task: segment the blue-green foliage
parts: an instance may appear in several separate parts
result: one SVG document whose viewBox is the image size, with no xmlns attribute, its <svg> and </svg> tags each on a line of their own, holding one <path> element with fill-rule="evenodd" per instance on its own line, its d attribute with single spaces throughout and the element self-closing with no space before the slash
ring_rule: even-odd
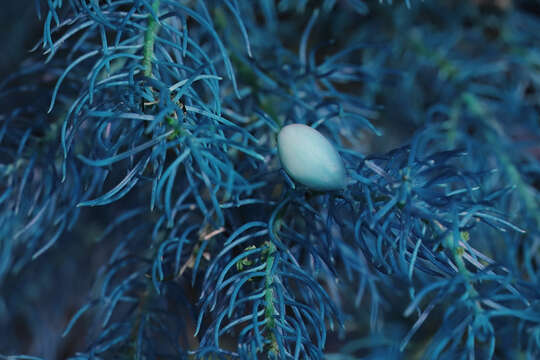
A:
<svg viewBox="0 0 540 360">
<path fill-rule="evenodd" d="M 41 301 L 37 309 L 70 312 L 70 320 L 50 328 L 65 327 L 48 342 L 57 343 L 75 333 L 81 338 L 66 356 L 72 359 L 239 359 L 476 358 L 537 358 L 540 354 L 539 228 L 540 52 L 537 48 L 540 19 L 525 1 L 491 4 L 437 2 L 315 1 L 50 0 L 36 3 L 44 24 L 42 40 L 34 50 L 42 50 L 0 85 L 0 320 L 2 354 L 25 353 L 37 356 L 59 356 L 24 348 L 20 334 L 8 330 L 19 302 L 24 302 L 41 278 L 49 285 L 55 263 L 76 278 L 96 284 L 75 298 L 69 284 L 57 283 L 63 301 Z M 275 140 L 281 126 L 303 123 L 319 129 L 338 149 L 348 170 L 345 190 L 317 193 L 295 183 L 280 171 Z M 95 256 L 95 263 L 83 265 L 81 259 Z M 66 309 L 71 298 L 78 308 Z"/>
</svg>

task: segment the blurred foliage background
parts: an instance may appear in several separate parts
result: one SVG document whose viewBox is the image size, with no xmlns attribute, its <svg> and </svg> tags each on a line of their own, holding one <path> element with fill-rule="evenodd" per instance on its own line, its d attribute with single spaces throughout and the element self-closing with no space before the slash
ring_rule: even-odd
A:
<svg viewBox="0 0 540 360">
<path fill-rule="evenodd" d="M 533 0 L 476 0 L 396 1 L 338 1 L 331 6 L 322 1 L 279 1 L 279 36 L 286 51 L 298 52 L 299 38 L 315 11 L 321 11 L 309 38 L 308 48 L 321 47 L 314 56 L 317 64 L 352 43 L 361 43 L 363 47 L 346 58 L 349 66 L 341 68 L 334 86 L 340 91 L 354 96 L 365 105 L 361 112 L 382 132 L 381 137 L 366 129 L 350 130 L 339 139 L 344 147 L 369 155 L 383 154 L 411 142 L 414 133 L 429 126 L 438 126 L 443 134 L 432 146 L 433 150 L 463 149 L 468 156 L 458 158 L 460 168 L 473 172 L 493 172 L 485 183 L 486 189 L 513 188 L 495 207 L 511 222 L 527 231 L 526 235 L 510 231 L 503 233 L 493 230 L 473 230 L 467 234 L 482 253 L 511 271 L 514 280 L 526 287 L 531 305 L 507 327 L 496 319 L 497 339 L 494 358 L 503 359 L 533 359 L 540 354 L 539 298 L 540 218 L 540 2 Z M 74 228 L 66 233 L 42 256 L 8 272 L 0 286 L 0 354 L 27 354 L 48 359 L 65 359 L 89 347 L 89 334 L 99 333 L 87 317 L 82 317 L 65 338 L 61 336 L 73 315 L 88 301 L 89 295 L 99 293 L 98 271 L 108 260 L 116 245 L 114 241 L 130 231 L 129 227 L 107 241 L 96 242 L 112 219 L 134 199 L 128 198 L 124 203 L 85 209 Z M 365 301 L 355 308 L 352 291 L 336 297 L 348 315 L 344 333 L 329 332 L 325 352 L 330 360 L 375 359 L 416 359 L 426 355 L 430 343 L 439 341 L 437 332 L 445 322 L 451 325 L 443 311 L 435 311 L 415 330 L 416 318 L 403 316 L 411 295 L 405 285 L 401 288 L 379 288 L 381 301 L 380 320 L 375 327 L 370 324 L 373 309 Z M 43 25 L 36 15 L 34 0 L 0 2 L 0 22 L 4 35 L 4 52 L 0 59 L 0 81 L 19 69 L 32 64 L 29 51 L 42 37 Z M 232 57 L 239 83 L 249 83 L 251 75 L 240 60 Z M 416 332 L 404 352 L 399 348 L 412 327 Z M 487 340 L 476 355 L 478 359 L 487 358 Z M 55 82 L 45 80 L 44 91 L 51 91 Z M 187 320 L 186 328 L 193 331 L 196 322 Z M 196 347 L 197 340 L 188 336 L 186 343 Z M 449 307 L 454 300 L 445 299 L 441 308 Z M 454 358 L 455 353 L 443 353 L 440 358 Z M 192 289 L 186 298 L 195 298 L 198 292 Z M 56 70 L 43 77 L 58 77 Z M 327 285 L 329 294 L 339 291 Z M 385 284 L 387 273 L 379 280 Z M 219 20 L 219 11 L 212 13 Z"/>
</svg>

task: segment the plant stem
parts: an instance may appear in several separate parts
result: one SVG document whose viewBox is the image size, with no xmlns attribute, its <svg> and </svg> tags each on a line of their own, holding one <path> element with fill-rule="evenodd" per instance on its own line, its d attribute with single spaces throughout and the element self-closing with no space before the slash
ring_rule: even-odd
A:
<svg viewBox="0 0 540 360">
<path fill-rule="evenodd" d="M 143 59 L 144 75 L 148 77 L 152 76 L 152 58 L 154 54 L 154 50 L 155 38 L 159 28 L 159 23 L 153 15 L 154 14 L 148 14 L 148 24 L 145 35 L 143 53 Z M 160 0 L 154 0 L 152 5 L 152 9 L 157 18 L 159 12 Z"/>
<path fill-rule="evenodd" d="M 277 342 L 274 334 L 272 330 L 275 326 L 274 314 L 276 313 L 274 305 L 274 291 L 272 287 L 273 281 L 272 269 L 274 264 L 275 258 L 274 254 L 276 250 L 275 246 L 270 240 L 269 242 L 268 256 L 266 260 L 265 290 L 265 317 L 267 321 L 266 327 L 270 333 L 270 352 L 277 356 L 278 349 Z"/>
</svg>

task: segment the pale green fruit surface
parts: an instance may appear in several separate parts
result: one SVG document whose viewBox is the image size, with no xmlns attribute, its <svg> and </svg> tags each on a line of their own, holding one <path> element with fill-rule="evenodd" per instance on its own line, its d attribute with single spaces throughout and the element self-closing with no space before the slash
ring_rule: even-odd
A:
<svg viewBox="0 0 540 360">
<path fill-rule="evenodd" d="M 308 126 L 301 124 L 292 124 L 282 128 L 278 135 L 278 152 L 282 167 L 293 180 L 306 186 L 314 190 L 323 191 L 338 190 L 343 188 L 346 183 L 346 174 L 342 159 L 339 154 L 330 142 L 318 131 Z"/>
</svg>

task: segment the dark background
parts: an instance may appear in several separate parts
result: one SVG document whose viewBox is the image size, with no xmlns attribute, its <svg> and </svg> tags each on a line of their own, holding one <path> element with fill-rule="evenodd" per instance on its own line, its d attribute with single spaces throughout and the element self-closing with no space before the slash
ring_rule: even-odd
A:
<svg viewBox="0 0 540 360">
<path fill-rule="evenodd" d="M 0 25 L 1 33 L 4 34 L 2 41 L 3 45 L 3 53 L 0 57 L 0 79 L 2 79 L 11 72 L 18 67 L 18 64 L 25 59 L 31 49 L 39 40 L 41 36 L 41 26 L 36 12 L 34 0 L 2 0 L 0 3 Z"/>
</svg>

